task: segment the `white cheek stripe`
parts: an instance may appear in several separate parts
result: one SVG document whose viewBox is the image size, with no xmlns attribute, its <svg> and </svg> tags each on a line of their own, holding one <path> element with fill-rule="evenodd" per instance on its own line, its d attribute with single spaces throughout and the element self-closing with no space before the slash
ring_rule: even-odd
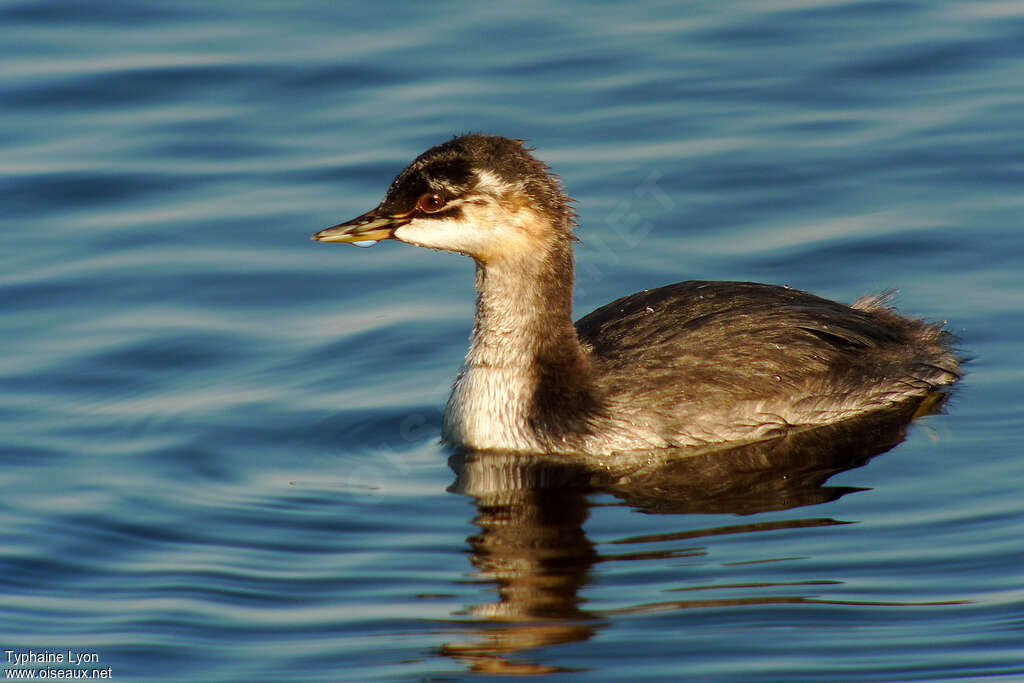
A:
<svg viewBox="0 0 1024 683">
<path fill-rule="evenodd" d="M 510 258 L 533 258 L 545 251 L 543 236 L 544 230 L 538 223 L 540 216 L 530 209 L 519 206 L 510 211 L 501 205 L 497 199 L 482 195 L 484 201 L 474 202 L 465 200 L 453 205 L 462 209 L 459 217 L 432 218 L 420 217 L 394 231 L 394 238 L 413 245 L 465 254 L 484 262 Z"/>
<path fill-rule="evenodd" d="M 515 183 L 504 180 L 494 173 L 485 169 L 475 171 L 477 178 L 477 182 L 476 191 L 500 197 L 520 192 L 524 189 L 522 183 L 516 182 Z"/>
</svg>

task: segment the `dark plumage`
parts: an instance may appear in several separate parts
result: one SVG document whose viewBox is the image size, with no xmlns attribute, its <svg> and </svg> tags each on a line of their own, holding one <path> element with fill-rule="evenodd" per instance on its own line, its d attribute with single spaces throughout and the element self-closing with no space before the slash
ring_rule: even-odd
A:
<svg viewBox="0 0 1024 683">
<path fill-rule="evenodd" d="M 365 243 L 388 238 L 469 255 L 477 261 L 477 314 L 469 351 L 446 408 L 444 435 L 449 442 L 473 448 L 603 454 L 636 449 L 683 446 L 763 438 L 794 426 L 828 424 L 923 397 L 962 376 L 952 337 L 939 326 L 899 316 L 881 297 L 861 299 L 850 307 L 790 288 L 743 282 L 684 282 L 623 297 L 571 323 L 575 213 L 557 178 L 518 141 L 474 134 L 455 138 L 422 154 L 395 178 L 382 203 L 368 214 L 316 234 L 317 240 Z"/>
<path fill-rule="evenodd" d="M 648 418 L 661 420 L 663 432 L 684 435 L 680 443 L 726 440 L 729 431 L 752 419 L 756 434 L 797 424 L 820 424 L 887 407 L 912 396 L 921 396 L 960 378 L 959 360 L 950 347 L 951 336 L 938 326 L 902 317 L 885 305 L 885 298 L 861 298 L 850 307 L 795 289 L 754 283 L 693 281 L 636 293 L 600 308 L 576 322 L 579 338 L 596 363 L 598 383 L 606 395 L 629 396 L 628 403 L 643 405 Z M 737 414 L 736 406 L 760 406 L 758 410 Z"/>
</svg>

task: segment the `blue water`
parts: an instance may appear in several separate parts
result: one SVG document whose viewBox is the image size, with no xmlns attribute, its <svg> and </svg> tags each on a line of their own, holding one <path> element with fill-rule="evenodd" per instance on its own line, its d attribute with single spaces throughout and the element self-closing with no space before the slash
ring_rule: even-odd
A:
<svg viewBox="0 0 1024 683">
<path fill-rule="evenodd" d="M 397 4 L 123 2 L 0 2 L 0 651 L 95 654 L 90 665 L 122 681 L 319 681 L 483 677 L 500 672 L 584 680 L 922 680 L 1024 676 L 1024 115 L 1024 5 L 1012 2 L 857 2 Z M 850 460 L 810 475 L 706 460 L 672 479 L 571 486 L 573 467 L 456 461 L 438 442 L 440 413 L 473 321 L 472 262 L 395 243 L 359 250 L 310 242 L 312 232 L 375 206 L 395 173 L 426 147 L 469 129 L 529 139 L 574 195 L 581 218 L 577 309 L 581 314 L 625 293 L 689 278 L 779 282 L 841 300 L 896 287 L 901 311 L 947 322 L 974 361 L 942 414 L 922 418 L 875 457 L 849 446 Z M 60 664 L 13 664 L 0 652 L 4 670 L 27 671 Z"/>
</svg>

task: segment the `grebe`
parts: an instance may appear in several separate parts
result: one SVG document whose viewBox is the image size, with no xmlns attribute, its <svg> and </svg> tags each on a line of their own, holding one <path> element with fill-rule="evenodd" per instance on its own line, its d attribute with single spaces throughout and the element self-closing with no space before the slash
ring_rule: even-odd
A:
<svg viewBox="0 0 1024 683">
<path fill-rule="evenodd" d="M 952 337 L 942 326 L 899 316 L 882 297 L 865 297 L 848 306 L 786 287 L 742 282 L 684 282 L 628 295 L 572 323 L 574 212 L 559 179 L 518 140 L 468 133 L 427 150 L 396 176 L 379 206 L 354 219 L 315 233 L 314 240 L 371 246 L 384 238 L 467 255 L 476 260 L 476 317 L 468 352 L 445 407 L 442 437 L 449 444 L 473 449 L 603 455 L 621 451 L 703 445 L 765 438 L 797 426 L 825 425 L 928 395 L 962 376 Z"/>
</svg>

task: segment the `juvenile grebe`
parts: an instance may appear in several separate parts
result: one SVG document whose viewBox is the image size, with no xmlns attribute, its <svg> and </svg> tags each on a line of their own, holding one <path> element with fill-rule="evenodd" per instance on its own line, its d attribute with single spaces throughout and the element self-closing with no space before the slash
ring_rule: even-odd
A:
<svg viewBox="0 0 1024 683">
<path fill-rule="evenodd" d="M 626 296 L 572 323 L 574 212 L 558 178 L 521 143 L 503 137 L 473 134 L 456 137 L 423 153 L 395 178 L 381 204 L 362 216 L 316 233 L 315 240 L 368 246 L 384 238 L 467 255 L 476 260 L 476 316 L 470 346 L 445 408 L 442 437 L 450 444 L 476 449 L 594 454 L 641 449 L 688 446 L 762 438 L 795 426 L 824 425 L 921 397 L 960 378 L 960 360 L 952 348 L 952 337 L 938 325 L 901 317 L 879 297 L 861 298 L 850 307 L 786 287 L 740 282 L 683 282 Z"/>
</svg>

